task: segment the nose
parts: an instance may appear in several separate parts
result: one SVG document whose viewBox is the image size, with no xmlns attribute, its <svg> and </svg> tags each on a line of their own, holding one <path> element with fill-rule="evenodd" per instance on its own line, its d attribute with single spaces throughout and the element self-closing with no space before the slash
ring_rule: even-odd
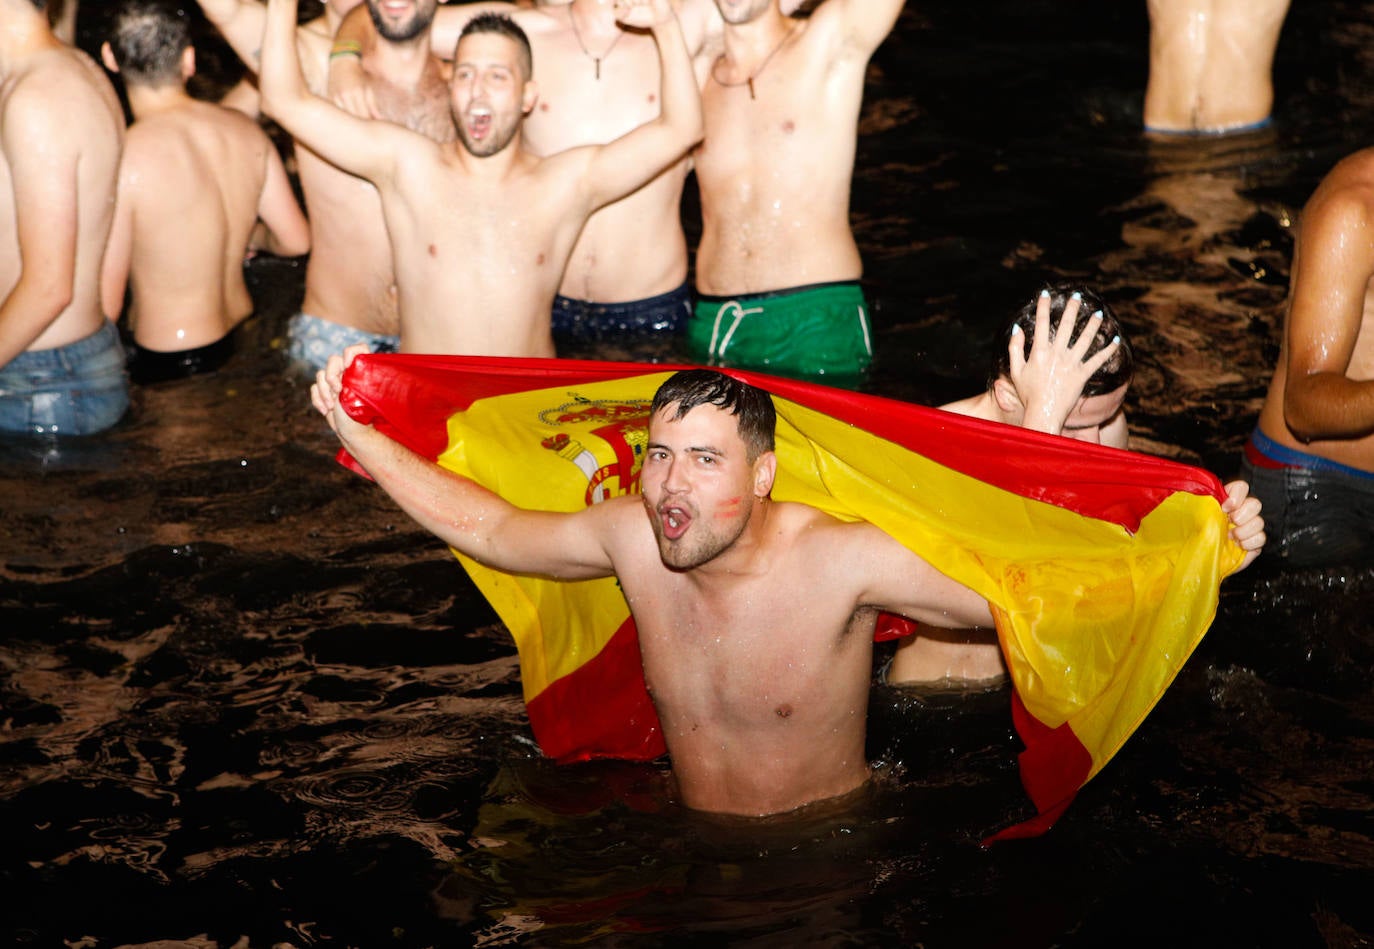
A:
<svg viewBox="0 0 1374 949">
<path fill-rule="evenodd" d="M 674 458 L 668 462 L 667 468 L 663 480 L 664 490 L 669 493 L 679 493 L 687 489 L 687 484 L 684 466 L 681 460 Z"/>
</svg>

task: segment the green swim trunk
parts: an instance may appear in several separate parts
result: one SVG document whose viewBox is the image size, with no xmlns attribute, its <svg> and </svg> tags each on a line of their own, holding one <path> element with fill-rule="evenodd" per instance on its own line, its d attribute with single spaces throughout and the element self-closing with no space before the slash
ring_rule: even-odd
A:
<svg viewBox="0 0 1374 949">
<path fill-rule="evenodd" d="M 686 331 L 693 358 L 706 364 L 732 366 L 797 377 L 826 377 L 828 381 L 855 381 L 867 370 L 872 358 L 872 343 L 866 303 L 858 282 L 846 281 L 729 297 L 699 296 Z"/>
</svg>

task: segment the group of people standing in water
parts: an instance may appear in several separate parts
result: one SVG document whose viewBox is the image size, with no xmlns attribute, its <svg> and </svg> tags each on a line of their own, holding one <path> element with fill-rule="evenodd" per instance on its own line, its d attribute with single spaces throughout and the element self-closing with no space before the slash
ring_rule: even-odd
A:
<svg viewBox="0 0 1374 949">
<path fill-rule="evenodd" d="M 214 105 L 185 92 L 195 67 L 188 16 L 162 0 L 120 0 L 101 57 L 122 84 L 134 121 L 128 129 L 109 77 L 51 31 L 41 0 L 0 0 L 0 393 L 0 431 L 76 435 L 113 426 L 128 408 L 126 367 L 145 383 L 216 368 L 232 354 L 234 329 L 252 310 L 240 263 L 251 252 L 308 257 L 303 304 L 287 327 L 291 359 L 319 373 L 316 404 L 329 415 L 343 351 L 555 356 L 561 342 L 684 335 L 694 361 L 855 384 L 874 356 L 860 258 L 847 215 L 867 62 L 895 25 L 904 0 L 582 0 L 440 4 L 435 0 L 327 0 L 320 18 L 299 24 L 297 0 L 198 0 L 256 80 Z M 1265 408 L 1246 450 L 1245 477 L 1264 505 L 1277 554 L 1304 563 L 1368 552 L 1374 489 L 1374 333 L 1364 332 L 1374 260 L 1368 239 L 1374 154 L 1361 152 L 1336 167 L 1304 211 L 1282 354 Z M 1047 288 L 1007 324 L 1006 353 L 984 392 L 946 409 L 1123 448 L 1131 352 L 1107 306 L 1085 287 Z M 1156 132 L 1227 132 L 1269 120 L 1270 68 L 1287 0 L 1264 4 L 1266 16 L 1227 17 L 1234 0 L 1150 0 L 1152 68 L 1144 121 Z M 998 664 L 995 644 L 950 637 L 947 648 L 972 660 L 899 652 L 897 676 L 978 678 Z M 1265 540 L 1255 501 L 1237 481 L 1227 505 L 1251 560 Z M 688 170 L 696 174 L 703 220 L 691 283 L 680 208 Z M 272 118 L 292 137 L 303 211 L 274 144 L 246 112 Z M 1184 38 L 1213 37 L 1190 74 L 1174 63 Z M 1247 80 L 1218 84 L 1209 61 L 1242 57 Z"/>
</svg>

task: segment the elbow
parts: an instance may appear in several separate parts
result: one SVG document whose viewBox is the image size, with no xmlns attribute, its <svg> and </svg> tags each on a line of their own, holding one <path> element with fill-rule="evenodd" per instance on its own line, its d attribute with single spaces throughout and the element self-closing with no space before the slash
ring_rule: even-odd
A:
<svg viewBox="0 0 1374 949">
<path fill-rule="evenodd" d="M 1308 444 L 1326 434 L 1322 429 L 1317 418 L 1309 411 L 1305 402 L 1300 393 L 1294 393 L 1291 389 L 1285 393 L 1283 408 L 1284 423 L 1293 437 L 1304 444 Z"/>
</svg>

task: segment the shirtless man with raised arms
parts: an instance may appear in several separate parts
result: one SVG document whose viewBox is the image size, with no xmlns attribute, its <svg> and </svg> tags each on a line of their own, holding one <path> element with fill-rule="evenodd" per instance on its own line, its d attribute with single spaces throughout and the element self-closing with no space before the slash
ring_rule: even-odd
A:
<svg viewBox="0 0 1374 949">
<path fill-rule="evenodd" d="M 866 370 L 873 351 L 866 304 L 858 284 L 863 265 L 849 224 L 849 201 L 865 72 L 870 57 L 894 27 L 904 0 L 826 0 L 806 19 L 788 18 L 777 0 L 715 0 L 724 21 L 723 50 L 711 63 L 703 85 L 704 139 L 694 155 L 703 215 L 703 232 L 696 259 L 697 306 L 688 333 L 695 357 L 707 361 L 793 375 L 853 379 Z"/>
<path fill-rule="evenodd" d="M 524 148 L 521 124 L 538 99 L 529 47 L 521 30 L 505 17 L 489 14 L 470 20 L 457 44 L 450 100 L 459 129 L 459 143 L 441 146 L 392 125 L 354 116 L 304 91 L 287 31 L 296 6 L 293 0 L 271 0 L 261 76 L 265 110 L 297 138 L 333 162 L 375 183 L 381 195 L 397 267 L 403 350 L 414 352 L 528 356 L 552 356 L 550 308 L 575 240 L 591 212 L 639 188 L 677 160 L 700 138 L 700 101 L 678 20 L 668 0 L 625 0 L 618 7 L 623 22 L 650 30 L 663 60 L 660 116 L 605 145 L 576 148 L 541 158 Z"/>
<path fill-rule="evenodd" d="M 163 0 L 123 0 L 101 52 L 106 67 L 121 76 L 135 121 L 129 131 L 121 165 L 116 215 L 104 266 L 104 308 L 113 320 L 119 318 L 128 284 L 133 290 L 127 313 L 135 345 L 129 368 L 135 382 L 148 383 L 215 370 L 233 354 L 233 330 L 252 313 L 253 303 L 244 279 L 242 262 L 247 251 L 259 249 L 287 257 L 309 252 L 309 229 L 276 148 L 257 123 L 237 111 L 190 97 L 184 84 L 196 71 L 188 15 Z"/>
<path fill-rule="evenodd" d="M 448 5 L 437 11 L 432 35 L 433 48 L 440 56 L 449 56 L 465 23 L 480 12 L 508 12 L 530 39 L 540 91 L 539 100 L 523 125 L 524 140 L 533 154 L 546 157 L 576 146 L 604 144 L 657 117 L 659 110 L 660 63 L 653 37 L 642 31 L 624 29 L 617 21 L 612 0 L 575 0 L 525 9 L 495 2 Z M 576 242 L 553 303 L 552 320 L 555 342 L 632 342 L 635 335 L 681 334 L 691 311 L 691 294 L 687 283 L 688 253 L 681 221 L 681 196 L 690 163 L 685 155 L 635 192 L 593 213 Z M 684 0 L 676 5 L 687 48 L 695 55 L 711 37 L 719 35 L 719 19 L 713 0 Z M 341 56 L 332 63 L 332 83 L 349 109 L 365 115 L 370 108 L 359 87 L 353 61 Z M 367 51 L 375 34 L 367 18 L 354 13 L 346 17 L 339 34 L 341 49 L 354 42 Z"/>
<path fill-rule="evenodd" d="M 1374 239 L 1374 149 L 1364 149 L 1341 160 L 1318 185 L 1300 215 L 1281 350 L 1257 424 L 1246 446 L 1241 470 L 1263 501 L 1275 540 L 1274 555 L 1297 567 L 1374 559 Z"/>
<path fill-rule="evenodd" d="M 935 625 L 991 625 L 987 603 L 871 524 L 838 520 L 807 505 L 769 500 L 778 461 L 773 451 L 775 415 L 770 395 L 712 370 L 687 370 L 668 378 L 652 402 L 640 495 L 619 496 L 572 514 L 518 509 L 480 486 L 422 459 L 374 428 L 355 423 L 337 404 L 343 370 L 351 351 L 319 373 L 311 396 L 347 449 L 408 514 L 446 543 L 496 569 L 574 580 L 615 575 L 622 587 L 638 628 L 645 677 L 659 716 L 682 802 L 693 809 L 750 816 L 778 813 L 851 791 L 868 780 L 869 770 L 864 748 L 875 616 L 883 608 Z"/>
<path fill-rule="evenodd" d="M 112 427 L 128 408 L 128 393 L 123 351 L 116 328 L 104 317 L 100 295 L 100 271 L 112 219 L 124 124 L 119 101 L 101 69 L 82 53 L 63 44 L 51 33 L 41 0 L 0 0 L 0 431 L 82 435 Z"/>
<path fill-rule="evenodd" d="M 314 370 L 346 346 L 361 343 L 376 351 L 394 351 L 400 343 L 394 263 L 380 201 L 372 184 L 333 165 L 307 147 L 297 147 L 297 166 L 310 222 L 312 249 L 306 272 L 304 301 L 289 325 L 289 355 Z M 373 91 L 381 117 L 440 143 L 456 138 L 442 63 L 429 52 L 428 31 L 436 0 L 411 0 L 400 12 L 382 14 L 379 0 L 367 0 L 367 10 L 376 9 L 387 31 L 363 59 L 366 83 Z M 258 72 L 266 9 L 259 0 L 199 0 L 202 8 L 249 68 Z M 357 0 L 328 0 L 323 17 L 294 30 L 306 86 L 319 94 L 325 91 L 333 34 L 344 14 L 359 4 Z"/>
</svg>

